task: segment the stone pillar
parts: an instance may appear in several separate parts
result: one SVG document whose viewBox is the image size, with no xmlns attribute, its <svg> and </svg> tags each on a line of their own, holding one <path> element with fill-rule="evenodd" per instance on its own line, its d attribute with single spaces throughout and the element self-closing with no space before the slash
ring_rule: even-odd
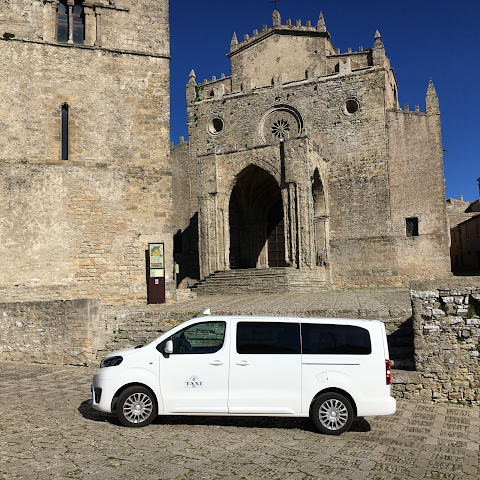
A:
<svg viewBox="0 0 480 480">
<path fill-rule="evenodd" d="M 324 215 L 320 216 L 316 216 L 314 219 L 314 226 L 315 248 L 315 262 L 316 266 L 322 267 L 326 266 L 327 260 L 327 242 L 326 237 L 327 225 L 326 225 L 328 217 Z"/>
<path fill-rule="evenodd" d="M 73 44 L 73 14 L 74 0 L 68 0 L 67 4 L 68 8 L 68 39 L 67 43 L 69 44 Z"/>
<path fill-rule="evenodd" d="M 97 46 L 102 46 L 102 28 L 101 13 L 100 9 L 95 9 L 96 19 L 96 39 L 94 45 Z"/>
<path fill-rule="evenodd" d="M 439 102 L 438 98 L 432 79 L 430 78 L 426 96 L 425 100 L 426 106 L 426 114 L 431 115 L 439 114 Z"/>
<path fill-rule="evenodd" d="M 85 26 L 85 45 L 90 46 L 94 46 L 96 39 L 96 21 L 93 7 L 84 2 Z"/>
<path fill-rule="evenodd" d="M 377 29 L 375 36 L 375 41 L 372 47 L 372 51 L 373 65 L 376 66 L 385 66 L 385 50 L 383 42 L 381 40 L 381 35 Z"/>
<path fill-rule="evenodd" d="M 286 253 L 286 260 L 290 267 L 298 267 L 298 229 L 297 206 L 297 185 L 294 183 L 289 183 L 285 191 L 286 200 L 284 197 L 285 213 L 285 231 Z"/>
<path fill-rule="evenodd" d="M 311 193 L 311 186 L 310 182 L 297 182 L 296 189 L 297 222 L 298 254 L 298 267 L 303 271 L 309 271 L 315 267 L 315 247 L 313 221 L 313 201 Z"/>
<path fill-rule="evenodd" d="M 48 0 L 44 3 L 43 12 L 43 40 L 46 42 L 56 42 L 56 13 L 57 3 L 53 1 Z"/>
</svg>

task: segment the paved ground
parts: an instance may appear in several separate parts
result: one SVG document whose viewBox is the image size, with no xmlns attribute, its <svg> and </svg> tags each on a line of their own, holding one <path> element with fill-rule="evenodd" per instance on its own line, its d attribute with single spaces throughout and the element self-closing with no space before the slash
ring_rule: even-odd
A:
<svg viewBox="0 0 480 480">
<path fill-rule="evenodd" d="M 172 313 L 187 311 L 191 313 L 196 313 L 206 308 L 211 308 L 213 314 L 241 314 L 249 312 L 259 315 L 264 314 L 291 315 L 300 313 L 309 315 L 316 314 L 324 316 L 330 315 L 336 317 L 342 315 L 355 316 L 366 318 L 398 317 L 407 318 L 411 315 L 411 302 L 407 288 L 378 288 L 370 289 L 333 290 L 323 292 L 313 293 L 252 294 L 226 295 L 206 295 L 178 303 L 170 303 L 154 306 L 159 312 Z"/>
<path fill-rule="evenodd" d="M 480 408 L 459 405 L 417 403 L 399 400 L 397 414 L 389 417 L 372 417 L 357 420 L 350 431 L 338 437 L 317 434 L 308 419 L 161 417 L 149 427 L 142 429 L 126 429 L 113 420 L 107 420 L 90 408 L 90 382 L 94 370 L 90 368 L 2 362 L 0 366 L 0 480 L 21 478 L 34 480 L 53 479 L 174 479 L 197 480 L 236 479 L 402 479 L 479 479 Z"/>
</svg>

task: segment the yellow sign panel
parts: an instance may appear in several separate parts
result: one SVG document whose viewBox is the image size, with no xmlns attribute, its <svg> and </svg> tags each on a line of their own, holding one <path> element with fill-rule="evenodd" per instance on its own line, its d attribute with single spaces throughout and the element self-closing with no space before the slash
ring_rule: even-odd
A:
<svg viewBox="0 0 480 480">
<path fill-rule="evenodd" d="M 164 243 L 159 243 L 157 244 L 149 244 L 150 269 L 164 269 Z M 150 275 L 153 276 L 155 275 Z"/>
</svg>

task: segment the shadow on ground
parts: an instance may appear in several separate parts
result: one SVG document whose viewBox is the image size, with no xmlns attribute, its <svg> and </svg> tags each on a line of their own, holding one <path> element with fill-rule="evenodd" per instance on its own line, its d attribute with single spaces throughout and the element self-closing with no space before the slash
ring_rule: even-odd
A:
<svg viewBox="0 0 480 480">
<path fill-rule="evenodd" d="M 249 428 L 282 429 L 284 430 L 297 429 L 317 433 L 316 429 L 309 418 L 301 417 L 289 418 L 285 417 L 223 416 L 200 416 L 160 415 L 151 423 L 154 425 L 175 426 L 192 426 L 196 425 L 209 426 L 219 426 Z M 90 399 L 82 402 L 78 410 L 86 420 L 101 422 L 107 421 L 120 427 L 121 425 L 116 416 L 111 414 L 104 414 L 93 409 Z M 362 417 L 354 419 L 350 432 L 367 432 L 371 430 L 370 424 Z"/>
</svg>

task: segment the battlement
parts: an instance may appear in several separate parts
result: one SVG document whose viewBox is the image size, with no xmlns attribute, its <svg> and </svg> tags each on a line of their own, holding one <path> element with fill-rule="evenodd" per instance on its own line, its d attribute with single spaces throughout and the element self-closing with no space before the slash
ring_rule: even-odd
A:
<svg viewBox="0 0 480 480">
<path fill-rule="evenodd" d="M 273 25 L 269 29 L 266 24 L 263 24 L 260 32 L 256 29 L 253 30 L 253 35 L 251 36 L 245 33 L 243 42 L 239 42 L 235 32 L 233 35 L 230 47 L 230 53 L 226 56 L 231 57 L 232 53 L 236 52 L 244 48 L 247 48 L 253 44 L 264 39 L 265 38 L 274 34 L 303 35 L 316 36 L 330 39 L 330 35 L 326 30 L 322 13 L 320 13 L 319 21 L 316 26 L 312 26 L 311 22 L 309 19 L 304 26 L 301 20 L 296 20 L 296 24 L 293 26 L 291 19 L 287 20 L 285 25 L 281 25 L 280 13 L 276 10 L 273 14 Z"/>
<path fill-rule="evenodd" d="M 355 53 L 351 48 L 342 54 L 332 43 L 321 12 L 315 26 L 308 20 L 304 25 L 300 19 L 294 25 L 289 18 L 283 25 L 279 12 L 275 10 L 272 16 L 272 26 L 263 25 L 261 31 L 255 29 L 252 36 L 246 34 L 240 43 L 235 32 L 230 43 L 230 50 L 227 56 L 232 61 L 232 92 L 244 91 L 273 85 L 275 77 L 281 77 L 284 84 L 304 78 L 320 77 L 336 73 L 345 73 L 372 66 L 379 66 L 390 70 L 390 62 L 386 56 L 380 33 L 376 32 L 373 47 L 365 50 L 361 45 Z"/>
</svg>

